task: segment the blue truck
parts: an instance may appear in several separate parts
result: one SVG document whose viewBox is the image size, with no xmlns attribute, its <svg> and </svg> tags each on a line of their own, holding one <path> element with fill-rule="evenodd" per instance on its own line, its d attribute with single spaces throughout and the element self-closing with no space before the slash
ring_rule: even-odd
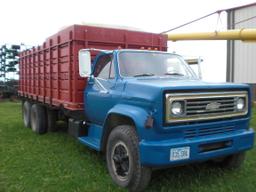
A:
<svg viewBox="0 0 256 192">
<path fill-rule="evenodd" d="M 249 125 L 251 113 L 251 98 L 250 87 L 245 84 L 221 83 L 208 83 L 199 79 L 181 56 L 163 51 L 151 50 L 125 49 L 105 50 L 89 48 L 79 50 L 79 75 L 83 78 L 87 78 L 86 86 L 83 92 L 84 110 L 81 118 L 70 115 L 68 122 L 68 132 L 78 138 L 80 142 L 92 148 L 105 154 L 108 171 L 114 183 L 131 191 L 143 191 L 150 181 L 152 171 L 156 168 L 162 168 L 188 164 L 195 162 L 212 161 L 221 167 L 231 169 L 240 167 L 244 160 L 246 151 L 253 147 L 254 139 L 254 131 Z M 43 114 L 43 106 L 48 112 L 48 127 L 54 120 L 50 111 L 58 110 L 34 100 L 23 95 L 23 114 L 24 124 L 31 127 L 37 133 L 44 133 L 46 125 L 42 120 Z M 96 51 L 97 55 L 91 64 L 92 56 Z"/>
</svg>

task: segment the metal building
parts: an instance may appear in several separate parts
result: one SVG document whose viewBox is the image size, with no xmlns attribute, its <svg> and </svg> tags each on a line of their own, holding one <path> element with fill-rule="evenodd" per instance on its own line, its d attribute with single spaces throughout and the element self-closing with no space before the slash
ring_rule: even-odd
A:
<svg viewBox="0 0 256 192">
<path fill-rule="evenodd" d="M 249 83 L 252 87 L 254 100 L 256 100 L 256 42 L 229 41 L 227 43 L 227 81 L 229 82 L 244 83 Z M 238 7 L 232 8 L 227 10 L 228 22 L 228 29 L 254 28 L 256 28 L 256 3 L 252 3 L 254 4 L 250 4 Z"/>
</svg>

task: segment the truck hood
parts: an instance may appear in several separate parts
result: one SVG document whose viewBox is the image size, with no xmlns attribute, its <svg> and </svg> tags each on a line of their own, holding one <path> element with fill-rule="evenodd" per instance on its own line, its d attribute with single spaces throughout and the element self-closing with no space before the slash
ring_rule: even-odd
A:
<svg viewBox="0 0 256 192">
<path fill-rule="evenodd" d="M 146 100 L 150 102 L 154 102 L 160 98 L 161 98 L 164 91 L 188 90 L 194 91 L 192 90 L 211 90 L 215 89 L 222 90 L 228 89 L 226 90 L 235 89 L 248 89 L 249 86 L 245 84 L 225 83 L 212 83 L 199 80 L 193 80 L 173 78 L 166 78 L 149 77 L 145 78 L 135 78 L 127 79 L 124 94 L 127 98 L 141 100 Z"/>
<path fill-rule="evenodd" d="M 226 88 L 230 89 L 235 88 L 248 88 L 248 85 L 244 84 L 230 83 L 219 83 L 207 82 L 200 80 L 190 79 L 192 80 L 187 79 L 167 78 L 142 78 L 138 79 L 133 79 L 128 81 L 126 85 L 132 85 L 137 86 L 135 85 L 142 86 L 146 86 L 153 87 L 164 90 L 172 90 L 191 89 L 217 89 L 221 88 L 225 89 Z"/>
<path fill-rule="evenodd" d="M 211 83 L 198 80 L 179 79 L 169 78 L 139 78 L 135 79 L 126 79 L 125 87 L 123 93 L 122 92 L 123 103 L 136 106 L 142 108 L 146 111 L 153 116 L 155 124 L 158 129 L 159 130 L 163 131 L 162 122 L 163 124 L 163 118 L 165 114 L 164 110 L 164 102 L 165 104 L 164 94 L 166 91 L 171 92 L 175 92 L 179 90 L 182 92 L 188 91 L 192 93 L 196 91 L 223 91 L 244 90 L 248 90 L 249 86 L 245 84 L 223 83 Z"/>
</svg>

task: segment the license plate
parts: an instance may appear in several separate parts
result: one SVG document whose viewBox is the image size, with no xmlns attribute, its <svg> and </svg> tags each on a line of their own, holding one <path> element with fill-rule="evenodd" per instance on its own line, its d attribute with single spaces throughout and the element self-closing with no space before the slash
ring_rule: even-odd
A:
<svg viewBox="0 0 256 192">
<path fill-rule="evenodd" d="M 172 148 L 170 151 L 170 161 L 174 161 L 188 159 L 190 158 L 190 147 L 182 147 L 178 148 Z"/>
</svg>

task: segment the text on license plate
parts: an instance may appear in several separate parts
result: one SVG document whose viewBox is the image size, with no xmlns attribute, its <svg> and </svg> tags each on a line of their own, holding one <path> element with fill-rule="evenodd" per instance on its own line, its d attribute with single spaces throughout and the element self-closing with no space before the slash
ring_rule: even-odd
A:
<svg viewBox="0 0 256 192">
<path fill-rule="evenodd" d="M 174 161 L 179 160 L 189 159 L 190 157 L 190 147 L 180 147 L 178 148 L 174 148 L 170 149 L 170 161 Z"/>
</svg>

